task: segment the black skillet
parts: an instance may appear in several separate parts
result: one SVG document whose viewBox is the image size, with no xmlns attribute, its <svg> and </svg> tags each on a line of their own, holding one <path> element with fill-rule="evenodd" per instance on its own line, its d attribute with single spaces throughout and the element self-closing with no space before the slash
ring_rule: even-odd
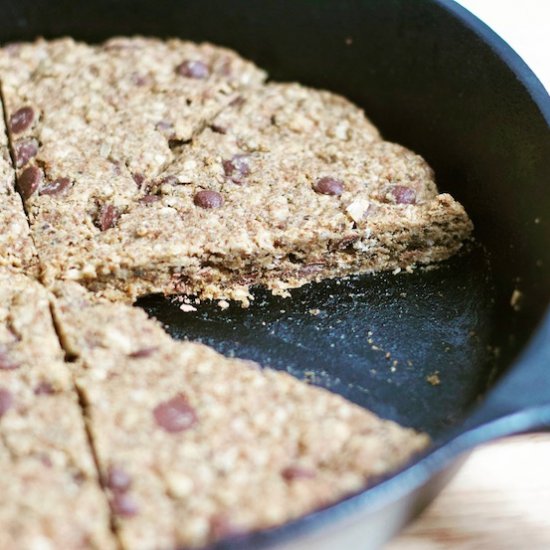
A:
<svg viewBox="0 0 550 550">
<path fill-rule="evenodd" d="M 298 81 L 340 92 L 363 106 L 388 139 L 400 142 L 423 154 L 437 171 L 439 186 L 461 200 L 475 221 L 478 243 L 435 270 L 418 270 L 412 274 L 369 276 L 308 286 L 292 293 L 292 299 L 273 298 L 260 290 L 248 311 L 232 306 L 223 313 L 215 305 L 203 304 L 196 313 L 184 313 L 164 298 L 148 297 L 139 304 L 168 325 L 168 330 L 178 338 L 199 339 L 228 354 L 251 358 L 309 379 L 387 417 L 429 432 L 436 442 L 431 452 L 412 466 L 360 494 L 283 527 L 221 543 L 220 547 L 257 548 L 371 548 L 382 544 L 435 496 L 473 446 L 496 437 L 550 427 L 550 316 L 547 310 L 550 294 L 550 99 L 539 82 L 513 51 L 476 18 L 452 2 L 443 0 L 232 0 L 110 0 L 2 0 L 1 40 L 8 41 L 68 35 L 93 42 L 117 34 L 140 33 L 211 41 L 234 48 L 269 70 L 272 78 Z"/>
</svg>

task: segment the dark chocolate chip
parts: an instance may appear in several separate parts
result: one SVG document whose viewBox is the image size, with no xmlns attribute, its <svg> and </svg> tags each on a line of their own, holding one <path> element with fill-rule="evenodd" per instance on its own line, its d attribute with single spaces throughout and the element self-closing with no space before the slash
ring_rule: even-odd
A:
<svg viewBox="0 0 550 550">
<path fill-rule="evenodd" d="M 416 193 L 414 189 L 410 187 L 399 185 L 392 185 L 387 188 L 386 197 L 392 202 L 399 204 L 416 204 Z"/>
<path fill-rule="evenodd" d="M 20 168 L 24 166 L 28 163 L 31 158 L 35 157 L 38 152 L 38 141 L 33 138 L 24 138 L 17 141 L 14 146 L 16 163 L 16 167 Z"/>
<path fill-rule="evenodd" d="M 143 174 L 139 173 L 133 173 L 132 176 L 135 182 L 138 187 L 141 187 L 144 181 L 145 181 L 145 177 Z"/>
<path fill-rule="evenodd" d="M 189 78 L 200 79 L 205 79 L 209 77 L 210 71 L 208 67 L 204 62 L 197 60 L 186 60 L 178 65 L 175 70 L 178 75 Z"/>
<path fill-rule="evenodd" d="M 193 200 L 195 205 L 202 208 L 208 209 L 221 207 L 223 204 L 223 198 L 221 194 L 215 191 L 209 190 L 203 190 L 196 193 Z"/>
<path fill-rule="evenodd" d="M 114 492 L 126 492 L 130 487 L 132 483 L 132 479 L 126 471 L 119 467 L 115 466 L 111 466 L 108 471 L 106 481 L 106 486 Z"/>
<path fill-rule="evenodd" d="M 99 217 L 99 227 L 101 231 L 105 231 L 114 227 L 116 224 L 120 215 L 118 209 L 114 206 L 110 204 L 105 204 L 101 209 Z"/>
<path fill-rule="evenodd" d="M 30 106 L 26 106 L 19 109 L 12 114 L 9 121 L 10 129 L 12 133 L 20 133 L 26 130 L 32 123 L 34 119 L 34 110 Z"/>
<path fill-rule="evenodd" d="M 17 184 L 19 191 L 24 199 L 30 198 L 37 190 L 42 180 L 42 171 L 38 167 L 34 166 L 30 166 L 23 171 L 20 175 L 17 180 Z"/>
<path fill-rule="evenodd" d="M 52 385 L 52 384 L 46 381 L 42 381 L 35 387 L 34 391 L 34 395 L 52 395 L 56 393 L 55 389 Z"/>
<path fill-rule="evenodd" d="M 6 349 L 0 348 L 0 370 L 13 370 L 19 368 L 20 364 L 12 359 L 9 355 Z"/>
<path fill-rule="evenodd" d="M 0 418 L 13 406 L 13 397 L 10 391 L 0 387 Z"/>
<path fill-rule="evenodd" d="M 247 176 L 250 174 L 250 167 L 248 163 L 249 156 L 244 154 L 236 154 L 229 160 L 223 160 L 222 163 L 225 175 L 231 179 L 235 183 L 242 184 Z"/>
<path fill-rule="evenodd" d="M 158 348 L 156 347 L 145 347 L 129 354 L 130 359 L 131 358 L 144 358 L 149 357 L 156 352 Z"/>
<path fill-rule="evenodd" d="M 331 177 L 322 177 L 316 181 L 314 185 L 314 189 L 317 193 L 329 195 L 338 196 L 342 194 L 344 190 L 344 184 L 341 180 Z"/>
<path fill-rule="evenodd" d="M 144 196 L 139 199 L 139 202 L 145 205 L 149 205 L 159 201 L 162 198 L 158 195 L 151 195 L 149 194 Z"/>
<path fill-rule="evenodd" d="M 47 182 L 43 185 L 41 187 L 39 191 L 39 195 L 48 195 L 52 196 L 61 195 L 71 186 L 71 182 L 67 177 L 62 177 L 50 182 Z"/>
<path fill-rule="evenodd" d="M 134 498 L 130 495 L 124 492 L 115 492 L 111 499 L 111 506 L 114 513 L 119 516 L 129 518 L 135 516 L 139 510 L 136 502 Z"/>
<path fill-rule="evenodd" d="M 171 399 L 156 406 L 153 412 L 154 418 L 157 425 L 169 433 L 174 433 L 184 431 L 190 429 L 197 421 L 197 416 L 195 411 L 189 403 L 184 395 L 179 394 Z"/>
<path fill-rule="evenodd" d="M 282 470 L 281 473 L 282 476 L 285 480 L 290 481 L 297 479 L 311 479 L 317 476 L 314 470 L 297 465 L 290 465 Z"/>
</svg>

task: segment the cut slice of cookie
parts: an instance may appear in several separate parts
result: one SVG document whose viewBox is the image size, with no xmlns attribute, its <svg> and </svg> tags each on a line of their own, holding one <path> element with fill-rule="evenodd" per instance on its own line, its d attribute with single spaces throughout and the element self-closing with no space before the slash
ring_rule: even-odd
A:
<svg viewBox="0 0 550 550">
<path fill-rule="evenodd" d="M 0 272 L 0 469 L 0 492 L 2 499 L 0 510 L 0 548 L 50 549 L 116 548 L 116 542 L 110 530 L 109 507 L 98 481 L 92 453 L 88 443 L 82 414 L 67 365 L 52 323 L 48 294 L 39 284 L 20 274 L 1 267 Z"/>
<path fill-rule="evenodd" d="M 122 304 L 98 303 L 77 284 L 66 283 L 55 288 L 54 311 L 65 348 L 80 359 L 75 365 L 79 387 L 85 398 L 90 429 L 101 470 L 109 489 L 118 532 L 125 547 L 133 549 L 195 547 L 234 535 L 275 526 L 332 503 L 342 497 L 366 487 L 376 479 L 404 465 L 415 454 L 427 447 L 428 437 L 382 419 L 340 397 L 297 380 L 286 373 L 263 369 L 251 362 L 225 358 L 205 346 L 174 341 L 141 310 Z"/>
<path fill-rule="evenodd" d="M 0 49 L 0 73 L 13 154 L 18 171 L 18 188 L 26 203 L 39 253 L 49 261 L 43 263 L 44 279 L 90 274 L 92 266 L 82 269 L 82 261 L 95 250 L 98 233 L 111 227 L 128 204 L 140 198 L 145 173 L 152 177 L 174 159 L 173 150 L 190 139 L 206 125 L 245 88 L 256 86 L 265 79 L 265 73 L 227 49 L 177 40 L 165 41 L 136 37 L 132 38 L 114 38 L 99 46 L 91 46 L 68 39 L 13 44 Z M 112 259 L 102 256 L 100 272 L 119 265 L 112 250 L 107 250 Z"/>
<path fill-rule="evenodd" d="M 9 268 L 32 275 L 36 275 L 38 266 L 35 248 L 31 236 L 28 222 L 21 198 L 15 189 L 15 172 L 11 160 L 8 145 L 8 141 L 2 109 L 0 105 L 0 268 Z"/>
<path fill-rule="evenodd" d="M 263 285 L 279 293 L 311 281 L 357 273 L 408 268 L 445 259 L 458 250 L 473 228 L 462 206 L 446 194 L 438 195 L 432 171 L 423 159 L 404 148 L 384 141 L 360 109 L 339 96 L 293 84 L 262 84 L 264 74 L 232 52 L 211 46 L 172 41 L 118 38 L 96 48 L 66 40 L 14 46 L 1 50 L 0 65 L 14 151 L 34 139 L 38 148 L 32 159 L 19 159 L 18 185 L 26 204 L 42 265 L 44 281 L 76 280 L 110 299 L 130 299 L 152 292 L 195 294 L 202 298 L 229 298 L 248 303 L 251 285 Z"/>
</svg>

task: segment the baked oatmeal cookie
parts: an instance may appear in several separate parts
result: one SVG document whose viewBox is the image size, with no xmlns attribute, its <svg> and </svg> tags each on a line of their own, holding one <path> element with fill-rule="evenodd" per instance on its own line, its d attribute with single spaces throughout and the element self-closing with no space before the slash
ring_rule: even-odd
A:
<svg viewBox="0 0 550 550">
<path fill-rule="evenodd" d="M 115 548 L 116 543 L 110 529 L 110 515 L 108 503 L 100 488 L 76 392 L 52 323 L 48 293 L 37 283 L 25 276 L 0 267 L 0 468 L 0 492 L 2 499 L 0 510 L 0 548 L 50 549 Z"/>
<path fill-rule="evenodd" d="M 417 264 L 443 260 L 458 250 L 473 226 L 462 208 L 450 195 L 438 195 L 432 171 L 423 159 L 402 147 L 384 141 L 359 108 L 337 95 L 293 84 L 263 84 L 265 74 L 230 51 L 212 46 L 141 38 L 117 38 L 97 47 L 66 40 L 4 47 L 0 55 L 0 68 L 14 150 L 32 143 L 34 155 L 18 159 L 18 183 L 28 211 L 42 266 L 44 281 L 75 280 L 109 299 L 127 299 L 153 292 L 196 294 L 202 298 L 250 300 L 250 286 L 260 284 L 280 293 L 311 281 L 357 273 L 410 268 Z"/>
<path fill-rule="evenodd" d="M 0 268 L 8 268 L 31 275 L 37 275 L 37 258 L 28 223 L 21 198 L 15 189 L 15 173 L 10 156 L 8 145 L 8 140 L 3 115 L 2 107 L 0 105 Z"/>
<path fill-rule="evenodd" d="M 372 483 L 376 479 L 400 467 L 428 444 L 428 437 L 383 419 L 325 390 L 308 385 L 283 372 L 264 369 L 251 362 L 226 358 L 200 344 L 173 341 L 156 321 L 149 319 L 143 311 L 124 304 L 100 303 L 74 282 L 57 285 L 54 309 L 64 347 L 80 360 L 76 364 L 78 383 L 87 404 L 87 415 L 100 468 L 109 490 L 119 536 L 127 549 L 195 547 L 237 534 L 275 526 L 329 504 Z"/>
</svg>

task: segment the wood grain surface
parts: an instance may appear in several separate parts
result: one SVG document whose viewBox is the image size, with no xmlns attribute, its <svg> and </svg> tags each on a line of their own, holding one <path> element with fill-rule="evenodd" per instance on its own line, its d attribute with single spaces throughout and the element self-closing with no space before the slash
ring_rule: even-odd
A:
<svg viewBox="0 0 550 550">
<path fill-rule="evenodd" d="M 484 446 L 473 453 L 457 476 L 417 521 L 387 546 L 385 550 L 436 550 L 449 548 L 463 550 L 477 549 L 490 550 L 550 550 L 550 434 L 538 434 L 511 438 Z M 459 0 L 462 4 L 477 15 L 509 42 L 534 71 L 546 87 L 550 91 L 550 0 Z"/>
<path fill-rule="evenodd" d="M 436 550 L 449 548 L 463 550 L 469 549 L 505 550 L 509 549 L 550 550 L 550 434 L 538 434 L 511 438 L 487 445 L 474 452 L 452 482 L 430 506 L 422 516 L 386 547 L 386 550 Z"/>
</svg>

